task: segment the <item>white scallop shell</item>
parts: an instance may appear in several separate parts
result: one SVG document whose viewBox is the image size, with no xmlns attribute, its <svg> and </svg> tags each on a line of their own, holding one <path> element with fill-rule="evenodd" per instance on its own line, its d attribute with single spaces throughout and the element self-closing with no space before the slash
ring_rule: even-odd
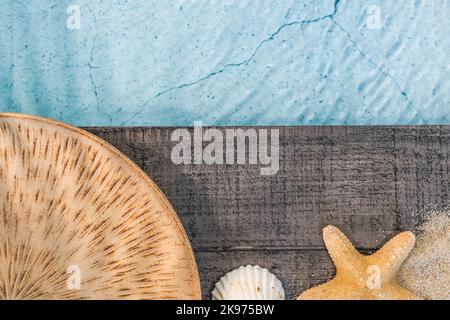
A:
<svg viewBox="0 0 450 320">
<path fill-rule="evenodd" d="M 259 266 L 249 266 L 243 266 L 228 273 L 217 282 L 212 293 L 213 300 L 285 300 L 285 293 L 280 280 L 268 270 Z"/>
</svg>

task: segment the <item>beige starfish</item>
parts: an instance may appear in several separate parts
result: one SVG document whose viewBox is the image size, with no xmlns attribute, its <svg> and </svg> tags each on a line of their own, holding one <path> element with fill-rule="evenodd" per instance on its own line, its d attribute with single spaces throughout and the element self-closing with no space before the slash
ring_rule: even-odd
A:
<svg viewBox="0 0 450 320">
<path fill-rule="evenodd" d="M 401 265 L 408 255 L 413 247 L 415 242 L 415 237 L 413 233 L 409 232 L 404 232 L 399 234 L 386 243 L 380 250 L 371 255 L 363 255 L 357 251 L 345 235 L 338 228 L 329 226 L 323 229 L 323 238 L 328 251 L 336 267 L 336 274 L 335 278 L 326 283 L 307 290 L 298 297 L 299 300 L 312 300 L 316 299 L 323 300 L 331 299 L 380 300 L 397 300 L 420 299 L 417 295 L 401 287 L 396 280 L 396 275 Z"/>
</svg>

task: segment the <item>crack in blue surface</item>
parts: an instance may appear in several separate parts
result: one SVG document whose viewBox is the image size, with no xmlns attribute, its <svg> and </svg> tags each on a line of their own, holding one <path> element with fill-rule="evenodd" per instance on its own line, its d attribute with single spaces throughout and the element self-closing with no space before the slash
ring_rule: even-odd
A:
<svg viewBox="0 0 450 320">
<path fill-rule="evenodd" d="M 91 48 L 89 62 L 84 66 L 87 66 L 89 70 L 89 77 L 94 94 L 97 108 L 99 111 L 100 109 L 98 97 L 98 92 L 97 85 L 94 78 L 93 73 L 93 69 L 99 68 L 93 65 L 95 49 L 96 46 L 98 35 L 97 19 L 94 13 L 88 5 L 86 6 L 92 16 L 92 17 L 94 24 L 95 32 L 93 40 L 93 43 Z"/>
<path fill-rule="evenodd" d="M 389 72 L 385 70 L 378 64 L 373 61 L 357 44 L 352 38 L 349 32 L 342 27 L 335 19 L 341 0 L 335 0 L 334 5 L 333 12 L 329 14 L 313 19 L 301 20 L 293 21 L 282 25 L 273 33 L 259 44 L 248 58 L 240 62 L 227 64 L 220 68 L 197 80 L 171 87 L 159 92 L 150 98 L 127 120 L 121 124 L 125 125 L 134 119 L 138 115 L 140 114 L 147 105 L 155 99 L 172 91 L 189 87 L 194 86 L 222 73 L 231 68 L 236 68 L 250 63 L 256 56 L 264 45 L 269 42 L 274 40 L 283 30 L 289 27 L 297 25 L 303 25 L 315 23 L 328 19 L 340 29 L 344 33 L 351 44 L 367 62 L 385 76 L 391 80 L 405 100 L 408 106 L 416 112 L 422 124 L 427 123 L 418 108 L 414 106 L 406 92 L 402 88 L 400 84 Z"/>
<path fill-rule="evenodd" d="M 427 122 L 423 117 L 419 109 L 413 104 L 409 98 L 408 94 L 403 90 L 400 84 L 390 73 L 383 69 L 380 65 L 376 63 L 369 57 L 364 52 L 357 44 L 352 38 L 349 32 L 342 27 L 332 16 L 331 18 L 332 22 L 343 32 L 345 33 L 348 40 L 352 45 L 366 61 L 386 77 L 390 79 L 398 89 L 401 94 L 405 100 L 408 106 L 416 112 L 421 122 L 420 124 L 426 124 Z"/>
<path fill-rule="evenodd" d="M 248 58 L 240 62 L 227 64 L 217 70 L 212 72 L 205 76 L 195 81 L 186 83 L 166 89 L 158 93 L 149 99 L 141 106 L 137 112 L 133 114 L 130 118 L 122 123 L 122 125 L 125 125 L 135 118 L 138 115 L 142 112 L 142 109 L 155 99 L 171 91 L 193 86 L 197 84 L 207 80 L 213 77 L 222 73 L 228 69 L 242 66 L 247 64 L 253 60 L 263 46 L 268 42 L 273 41 L 278 34 L 286 28 L 296 25 L 302 25 L 314 23 L 319 22 L 326 19 L 333 19 L 338 11 L 339 4 L 341 0 L 335 0 L 334 5 L 333 12 L 329 14 L 313 19 L 301 20 L 294 21 L 286 23 L 281 26 L 273 33 L 267 38 L 262 41 L 256 48 Z"/>
</svg>

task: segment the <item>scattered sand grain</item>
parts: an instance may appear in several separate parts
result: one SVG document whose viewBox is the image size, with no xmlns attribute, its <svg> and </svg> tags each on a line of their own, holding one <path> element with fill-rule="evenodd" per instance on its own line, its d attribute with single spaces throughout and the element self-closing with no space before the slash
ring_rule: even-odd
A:
<svg viewBox="0 0 450 320">
<path fill-rule="evenodd" d="M 418 229 L 418 235 L 417 242 L 415 247 L 399 272 L 399 282 L 406 288 L 427 299 L 440 300 L 450 300 L 450 209 L 443 211 L 432 211 L 428 213 Z"/>
</svg>

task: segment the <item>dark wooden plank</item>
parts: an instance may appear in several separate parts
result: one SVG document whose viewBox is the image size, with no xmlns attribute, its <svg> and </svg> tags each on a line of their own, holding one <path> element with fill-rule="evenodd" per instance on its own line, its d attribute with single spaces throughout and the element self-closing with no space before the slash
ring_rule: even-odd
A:
<svg viewBox="0 0 450 320">
<path fill-rule="evenodd" d="M 196 253 L 204 298 L 209 298 L 214 285 L 225 273 L 235 269 L 244 264 L 259 265 L 269 269 L 279 278 L 283 285 L 287 299 L 293 299 L 304 290 L 316 284 L 325 282 L 334 275 L 334 268 L 332 263 L 325 250 L 258 250 L 249 252 L 245 250 L 238 250 L 236 251 L 204 252 L 204 251 Z"/>
<path fill-rule="evenodd" d="M 89 130 L 115 145 L 146 171 L 165 193 L 183 220 L 195 248 L 212 248 L 221 249 L 247 247 L 262 248 L 271 247 L 322 248 L 320 229 L 327 224 L 337 225 L 350 235 L 360 248 L 376 248 L 395 231 L 414 227 L 416 221 L 411 213 L 422 209 L 428 205 L 445 205 L 449 195 L 449 163 L 450 129 L 443 133 L 440 127 L 401 128 L 397 127 L 281 127 L 280 148 L 280 170 L 276 176 L 262 177 L 257 166 L 219 165 L 199 165 L 177 166 L 170 161 L 171 147 L 175 144 L 170 141 L 171 128 L 93 128 Z"/>
<path fill-rule="evenodd" d="M 169 157 L 174 143 L 169 140 L 174 128 L 89 128 L 88 130 L 116 146 L 146 171 L 166 195 L 180 216 L 196 252 L 204 293 L 208 293 L 221 275 L 235 267 L 251 263 L 258 263 L 273 270 L 284 280 L 288 296 L 292 297 L 310 285 L 324 280 L 333 273 L 333 268 L 324 248 L 321 236 L 321 228 L 328 224 L 338 225 L 360 249 L 378 248 L 386 239 L 399 230 L 414 228 L 419 218 L 413 214 L 431 205 L 442 207 L 448 202 L 450 189 L 450 127 L 284 127 L 280 128 L 280 170 L 276 176 L 261 176 L 258 165 L 196 165 L 176 166 Z"/>
<path fill-rule="evenodd" d="M 238 250 L 216 251 L 196 251 L 196 257 L 202 286 L 203 296 L 209 298 L 216 282 L 225 274 L 243 265 L 258 265 L 267 268 L 279 278 L 283 285 L 287 299 L 294 299 L 303 291 L 315 285 L 323 283 L 329 280 L 334 276 L 335 272 L 334 266 L 326 250 L 322 249 L 288 250 L 289 249 L 275 250 Z M 368 254 L 373 251 L 363 250 L 363 254 Z"/>
</svg>

